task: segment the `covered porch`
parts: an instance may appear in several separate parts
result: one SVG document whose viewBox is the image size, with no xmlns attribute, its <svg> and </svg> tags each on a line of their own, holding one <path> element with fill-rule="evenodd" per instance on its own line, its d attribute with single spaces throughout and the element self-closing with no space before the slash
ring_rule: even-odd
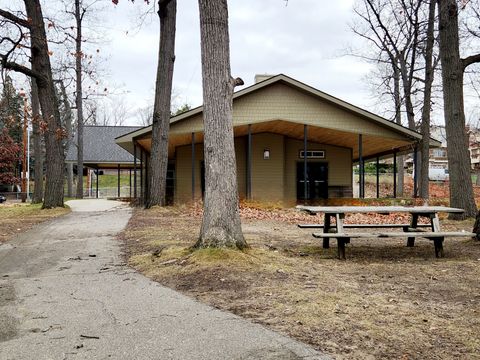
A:
<svg viewBox="0 0 480 360">
<path fill-rule="evenodd" d="M 359 185 L 358 197 L 365 198 L 365 163 L 373 161 L 377 163 L 386 158 L 393 158 L 394 165 L 399 154 L 415 153 L 421 138 L 420 134 L 348 103 L 281 74 L 236 92 L 233 103 L 233 121 L 239 197 L 247 200 L 293 202 L 313 202 L 326 198 L 354 196 L 353 166 L 359 165 Z M 169 170 L 170 196 L 177 202 L 195 201 L 203 195 L 204 164 L 203 159 L 203 107 L 198 107 L 171 119 L 168 153 L 170 165 Z M 151 146 L 151 127 L 147 127 L 115 139 L 116 143 L 135 156 L 134 169 L 139 169 L 139 174 L 134 179 L 134 196 L 143 200 L 148 193 L 146 180 Z M 440 146 L 439 142 L 432 139 L 429 146 Z M 395 196 L 395 188 L 391 195 Z"/>
</svg>

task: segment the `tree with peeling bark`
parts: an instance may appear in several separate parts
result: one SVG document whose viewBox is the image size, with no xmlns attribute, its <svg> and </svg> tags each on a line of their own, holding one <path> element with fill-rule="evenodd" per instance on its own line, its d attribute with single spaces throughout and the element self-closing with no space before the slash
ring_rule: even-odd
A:
<svg viewBox="0 0 480 360">
<path fill-rule="evenodd" d="M 152 142 L 149 166 L 148 177 L 147 195 L 144 207 L 149 208 L 156 205 L 164 206 L 166 202 L 166 181 L 168 162 L 168 146 L 170 122 L 170 114 L 175 53 L 176 14 L 177 0 L 158 0 L 158 14 L 160 21 L 160 34 L 158 60 L 153 111 L 152 132 Z"/>
<path fill-rule="evenodd" d="M 448 162 L 450 178 L 449 186 L 450 192 L 450 205 L 464 209 L 464 214 L 449 215 L 453 218 L 460 219 L 476 216 L 476 207 L 470 170 L 471 166 L 468 148 L 468 138 L 465 128 L 465 120 L 463 90 L 464 73 L 466 68 L 472 64 L 480 62 L 480 53 L 463 58 L 460 57 L 459 26 L 458 22 L 459 8 L 456 0 L 438 0 L 439 21 L 440 55 L 442 67 L 442 75 L 444 106 L 445 126 L 448 151 Z"/>
<path fill-rule="evenodd" d="M 34 181 L 35 185 L 32 197 L 32 203 L 37 204 L 42 203 L 43 199 L 43 167 L 44 163 L 43 158 L 42 135 L 40 129 L 41 116 L 40 113 L 40 105 L 36 81 L 33 77 L 31 80 L 31 93 L 32 115 L 33 152 L 35 157 L 34 172 Z"/>
<path fill-rule="evenodd" d="M 242 232 L 239 211 L 239 205 L 233 127 L 233 116 L 232 111 L 234 86 L 244 84 L 240 78 L 235 79 L 231 76 L 228 21 L 228 6 L 226 0 L 199 0 L 201 44 L 203 100 L 205 183 L 204 209 L 200 235 L 195 247 L 229 247 L 241 249 L 248 247 Z"/>
<path fill-rule="evenodd" d="M 0 17 L 16 28 L 18 36 L 15 40 L 9 37 L 6 41 L 11 44 L 11 48 L 1 53 L 0 57 L 3 68 L 19 72 L 36 79 L 41 109 L 43 116 L 43 121 L 41 125 L 44 135 L 46 150 L 46 182 L 43 208 L 63 207 L 64 160 L 63 139 L 66 133 L 62 127 L 53 80 L 44 20 L 40 0 L 24 0 L 27 18 L 21 16 L 0 8 Z M 17 62 L 11 59 L 11 55 L 19 48 L 23 48 L 26 38 L 30 39 L 30 67 Z M 27 37 L 26 29 L 29 33 Z"/>
</svg>

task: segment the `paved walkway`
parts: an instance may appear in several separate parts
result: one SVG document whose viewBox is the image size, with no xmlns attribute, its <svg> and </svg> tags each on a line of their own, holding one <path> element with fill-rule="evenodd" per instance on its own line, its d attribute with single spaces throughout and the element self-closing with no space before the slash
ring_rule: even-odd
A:
<svg viewBox="0 0 480 360">
<path fill-rule="evenodd" d="M 102 200 L 76 200 L 68 203 L 72 207 L 73 213 L 35 227 L 7 244 L 0 245 L 0 359 L 209 359 L 327 359 L 312 348 L 233 315 L 202 304 L 154 282 L 135 272 L 123 263 L 115 235 L 125 227 L 131 214 L 129 208 L 118 202 Z"/>
</svg>

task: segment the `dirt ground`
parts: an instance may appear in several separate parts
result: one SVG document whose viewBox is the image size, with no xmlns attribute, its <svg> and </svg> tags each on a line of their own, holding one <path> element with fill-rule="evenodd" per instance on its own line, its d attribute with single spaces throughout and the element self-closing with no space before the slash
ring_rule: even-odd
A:
<svg viewBox="0 0 480 360">
<path fill-rule="evenodd" d="M 469 239 L 452 238 L 445 241 L 446 258 L 436 259 L 431 241 L 418 239 L 414 248 L 406 248 L 406 239 L 377 239 L 353 240 L 347 247 L 347 261 L 336 260 L 336 245 L 334 240 L 330 249 L 323 250 L 320 242 L 311 236 L 311 230 L 298 229 L 295 223 L 312 222 L 312 217 L 292 210 L 242 208 L 243 231 L 250 248 L 244 252 L 229 250 L 190 250 L 198 235 L 201 218 L 199 209 L 170 207 L 146 210 L 136 209 L 125 232 L 121 236 L 129 263 L 135 268 L 163 284 L 221 309 L 227 310 L 303 341 L 340 359 L 480 359 L 480 242 Z M 443 219 L 443 230 L 462 229 L 471 231 L 473 221 L 453 222 Z M 403 216 L 382 220 L 404 222 Z M 357 217 L 349 221 L 363 221 Z"/>
<path fill-rule="evenodd" d="M 33 225 L 64 214 L 70 211 L 68 208 L 61 208 L 41 210 L 41 204 L 33 205 L 29 203 L 25 203 L 10 201 L 0 204 L 0 243 L 4 242 L 16 234 L 24 232 L 31 228 Z"/>
</svg>

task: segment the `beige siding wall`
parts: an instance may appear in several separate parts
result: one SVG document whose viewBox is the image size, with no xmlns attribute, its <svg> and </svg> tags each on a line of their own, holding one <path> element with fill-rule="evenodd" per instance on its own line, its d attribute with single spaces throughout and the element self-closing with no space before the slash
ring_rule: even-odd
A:
<svg viewBox="0 0 480 360">
<path fill-rule="evenodd" d="M 285 120 L 310 125 L 356 133 L 361 129 L 362 133 L 366 135 L 372 135 L 388 137 L 400 140 L 403 136 L 363 118 L 358 115 L 342 109 L 335 105 L 307 94 L 283 84 L 277 83 L 250 94 L 234 100 L 234 106 L 233 108 L 235 125 L 252 123 L 273 120 Z"/>
<path fill-rule="evenodd" d="M 181 203 L 191 201 L 192 197 L 191 156 L 191 145 L 186 146 L 181 146 L 176 148 L 175 157 L 175 203 Z M 246 138 L 235 138 L 235 145 L 237 164 L 237 178 L 240 198 L 244 198 L 246 190 Z M 195 199 L 201 199 L 201 163 L 204 157 L 203 152 L 203 144 L 195 144 Z"/>
<path fill-rule="evenodd" d="M 299 158 L 299 151 L 303 149 L 303 142 L 294 139 L 286 138 L 282 135 L 266 133 L 252 135 L 252 199 L 259 201 L 296 201 L 296 163 L 304 160 Z M 352 189 L 352 166 L 351 149 L 309 142 L 308 150 L 325 150 L 326 159 L 310 160 L 328 163 L 328 179 L 329 187 Z M 180 203 L 191 201 L 191 146 L 182 146 L 176 148 L 175 202 Z M 244 198 L 246 193 L 246 161 L 247 141 L 246 137 L 235 138 L 235 144 L 237 163 L 237 176 L 240 198 Z M 195 194 L 198 200 L 201 196 L 201 162 L 203 158 L 203 144 L 195 144 Z M 270 149 L 270 160 L 263 159 L 264 149 Z"/>
<path fill-rule="evenodd" d="M 182 203 L 191 201 L 192 197 L 192 174 L 191 170 L 192 166 L 191 157 L 191 146 L 182 146 L 176 148 L 175 159 L 175 203 Z M 200 166 L 203 159 L 203 144 L 195 144 L 195 196 L 197 199 L 201 198 L 201 171 Z"/>
<path fill-rule="evenodd" d="M 307 146 L 308 150 L 325 150 L 326 159 L 312 159 L 308 161 L 328 162 L 328 183 L 329 187 L 341 187 L 352 188 L 352 166 L 351 149 L 332 146 L 324 144 L 320 144 L 309 142 Z M 285 141 L 285 180 L 284 199 L 290 201 L 296 199 L 296 162 L 304 162 L 299 157 L 299 151 L 304 149 L 304 142 L 287 138 Z"/>
<path fill-rule="evenodd" d="M 277 83 L 241 97 L 234 100 L 233 115 L 234 125 L 244 125 L 273 120 L 284 120 L 304 124 L 355 133 L 361 129 L 362 134 L 380 136 L 395 139 L 404 139 L 404 136 L 398 134 L 358 115 L 343 109 L 335 105 L 281 83 Z M 184 133 L 189 133 L 193 131 L 203 131 L 202 113 L 190 118 L 171 124 L 171 134 Z"/>
<path fill-rule="evenodd" d="M 276 134 L 266 133 L 262 134 L 252 134 L 252 200 L 259 200 L 277 201 L 282 200 L 284 184 L 284 156 L 285 152 L 284 145 L 284 136 Z M 270 149 L 270 159 L 267 160 L 262 157 L 265 149 Z"/>
</svg>

